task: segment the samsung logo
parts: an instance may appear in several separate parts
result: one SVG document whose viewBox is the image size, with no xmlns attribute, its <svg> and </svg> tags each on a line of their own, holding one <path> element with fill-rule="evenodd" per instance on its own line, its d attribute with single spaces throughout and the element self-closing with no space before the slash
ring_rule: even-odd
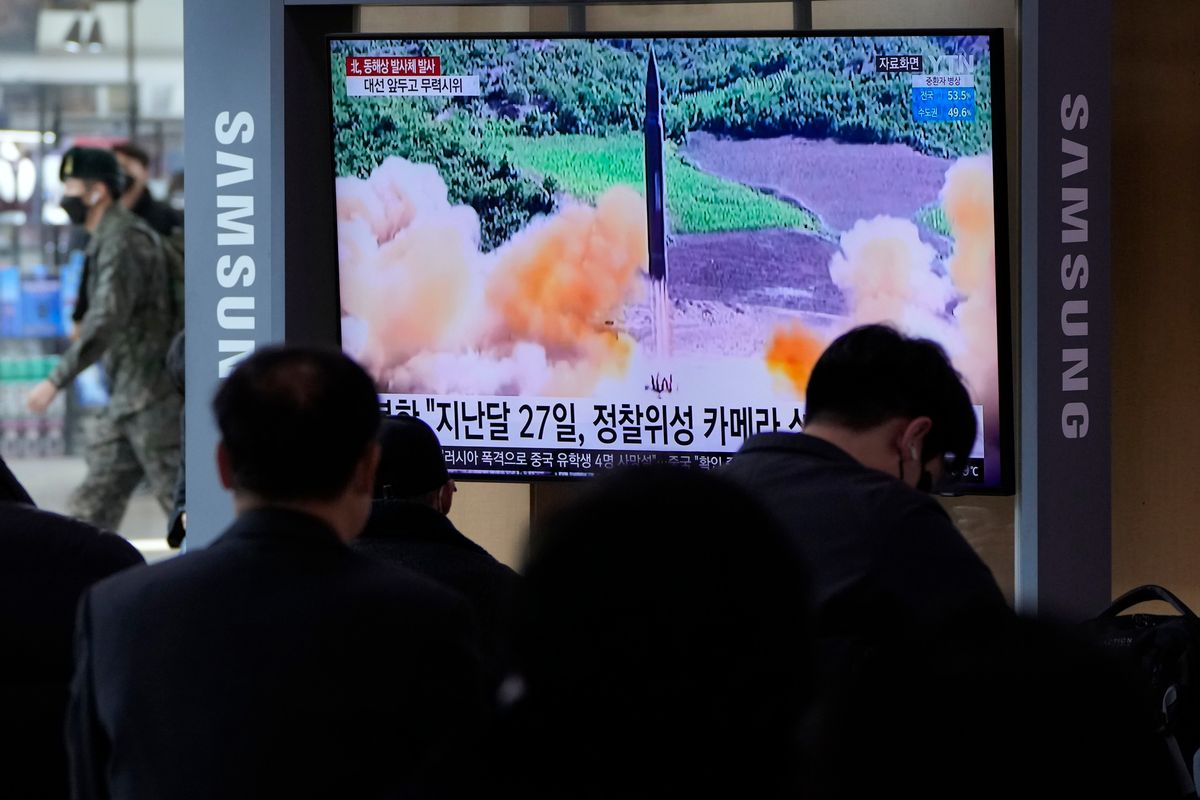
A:
<svg viewBox="0 0 1200 800">
<path fill-rule="evenodd" d="M 1064 250 L 1060 265 L 1061 283 L 1064 294 L 1060 317 L 1063 346 L 1061 351 L 1063 404 L 1061 416 L 1062 435 L 1068 439 L 1082 439 L 1088 435 L 1090 420 L 1088 403 L 1089 329 L 1088 325 L 1089 305 L 1087 289 L 1089 273 L 1088 259 L 1085 252 L 1089 241 L 1088 213 L 1089 191 L 1086 182 L 1089 166 L 1087 144 L 1079 134 L 1087 128 L 1089 119 L 1087 96 L 1066 94 L 1061 100 L 1060 121 L 1064 133 L 1072 133 L 1072 138 L 1065 135 L 1061 138 L 1061 240 Z"/>
<path fill-rule="evenodd" d="M 218 170 L 216 178 L 216 242 L 219 255 L 215 264 L 217 281 L 224 292 L 219 296 L 216 313 L 221 333 L 218 343 L 218 376 L 223 379 L 230 374 L 236 365 L 254 350 L 256 324 L 255 297 L 243 291 L 252 288 L 256 278 L 256 265 L 251 251 L 255 244 L 254 158 L 238 148 L 252 143 L 255 133 L 254 117 L 245 111 L 232 115 L 226 110 L 216 116 L 214 131 L 217 147 L 215 155 Z"/>
</svg>

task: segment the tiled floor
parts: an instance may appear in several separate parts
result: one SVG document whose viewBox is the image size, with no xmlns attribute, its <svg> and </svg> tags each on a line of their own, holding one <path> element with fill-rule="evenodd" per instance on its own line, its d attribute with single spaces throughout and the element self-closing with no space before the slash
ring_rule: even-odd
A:
<svg viewBox="0 0 1200 800">
<path fill-rule="evenodd" d="M 86 470 L 83 460 L 78 458 L 50 458 L 8 461 L 8 465 L 23 484 L 39 507 L 64 514 L 70 492 L 82 481 Z M 173 554 L 165 542 L 166 518 L 156 501 L 148 494 L 139 491 L 131 500 L 119 533 L 134 544 L 149 561 L 160 560 Z"/>
</svg>

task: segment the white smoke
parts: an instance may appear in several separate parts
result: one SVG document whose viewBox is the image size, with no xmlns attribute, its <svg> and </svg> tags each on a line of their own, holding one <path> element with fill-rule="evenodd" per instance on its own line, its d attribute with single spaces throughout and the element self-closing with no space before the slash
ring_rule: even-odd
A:
<svg viewBox="0 0 1200 800">
<path fill-rule="evenodd" d="M 634 343 L 614 333 L 612 319 L 637 292 L 646 261 L 644 203 L 633 189 L 617 186 L 600 197 L 595 207 L 570 203 L 553 216 L 536 219 L 499 249 L 486 255 L 479 252 L 480 222 L 471 207 L 450 204 L 446 184 L 433 167 L 390 157 L 366 179 L 344 178 L 337 181 L 337 210 L 342 303 L 351 349 L 385 387 L 398 392 L 570 395 L 586 394 L 602 377 L 623 371 Z"/>
</svg>

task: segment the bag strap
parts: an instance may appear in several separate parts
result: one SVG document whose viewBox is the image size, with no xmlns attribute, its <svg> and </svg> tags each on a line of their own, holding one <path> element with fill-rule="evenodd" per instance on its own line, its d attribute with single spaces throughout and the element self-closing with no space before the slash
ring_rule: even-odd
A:
<svg viewBox="0 0 1200 800">
<path fill-rule="evenodd" d="M 1135 606 L 1152 601 L 1160 601 L 1171 605 L 1181 616 L 1200 623 L 1195 613 L 1175 595 L 1163 587 L 1156 585 L 1144 585 L 1125 593 L 1116 600 L 1103 612 L 1099 615 L 1098 619 L 1111 619 Z"/>
</svg>

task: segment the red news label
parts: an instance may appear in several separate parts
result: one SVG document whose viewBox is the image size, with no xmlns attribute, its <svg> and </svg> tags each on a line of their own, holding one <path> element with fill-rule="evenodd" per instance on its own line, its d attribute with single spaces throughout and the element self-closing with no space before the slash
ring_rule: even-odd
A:
<svg viewBox="0 0 1200 800">
<path fill-rule="evenodd" d="M 355 56 L 346 58 L 346 76 L 435 76 L 441 74 L 441 58 L 436 56 L 426 57 L 391 57 L 365 57 Z"/>
</svg>

